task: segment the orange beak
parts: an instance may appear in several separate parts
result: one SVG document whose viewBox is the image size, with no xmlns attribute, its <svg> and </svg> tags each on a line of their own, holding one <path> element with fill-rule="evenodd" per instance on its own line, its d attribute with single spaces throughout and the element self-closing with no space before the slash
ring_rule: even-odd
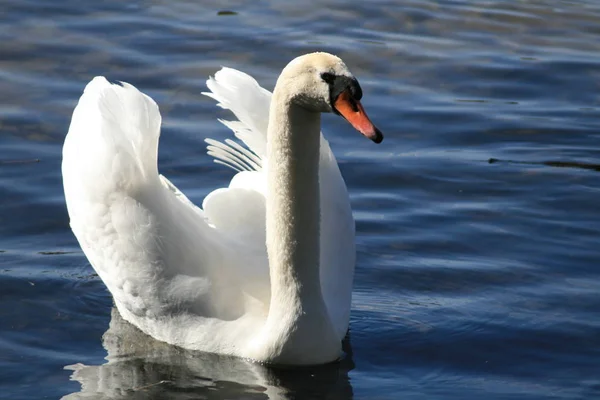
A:
<svg viewBox="0 0 600 400">
<path fill-rule="evenodd" d="M 337 98 L 334 103 L 335 110 L 339 113 L 357 130 L 362 134 L 376 143 L 380 143 L 383 139 L 383 134 L 379 130 L 370 120 L 360 102 L 353 98 L 349 90 L 344 90 Z"/>
</svg>

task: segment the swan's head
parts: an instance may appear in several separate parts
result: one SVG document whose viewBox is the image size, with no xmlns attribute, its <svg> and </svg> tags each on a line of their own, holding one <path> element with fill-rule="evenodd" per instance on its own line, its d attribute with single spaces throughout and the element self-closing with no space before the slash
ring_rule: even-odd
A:
<svg viewBox="0 0 600 400">
<path fill-rule="evenodd" d="M 357 80 L 350 72 L 342 60 L 331 54 L 319 52 L 300 56 L 291 61 L 284 69 L 277 82 L 277 87 L 284 89 L 292 102 L 314 112 L 332 112 L 342 116 L 358 131 L 376 143 L 380 143 L 383 139 L 383 135 L 373 124 L 368 117 L 360 102 L 362 95 L 362 90 Z"/>
</svg>

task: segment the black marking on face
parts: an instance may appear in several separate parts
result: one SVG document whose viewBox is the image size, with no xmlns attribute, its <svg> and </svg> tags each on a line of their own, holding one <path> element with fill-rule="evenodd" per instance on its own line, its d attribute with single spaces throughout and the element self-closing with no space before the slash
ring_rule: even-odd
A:
<svg viewBox="0 0 600 400">
<path fill-rule="evenodd" d="M 335 102 L 340 94 L 346 90 L 350 91 L 353 100 L 359 101 L 362 97 L 362 90 L 356 78 L 343 75 L 337 75 L 326 72 L 321 74 L 321 78 L 329 85 L 330 99 L 330 103 L 334 112 L 339 115 L 339 113 L 334 106 Z M 358 111 L 354 102 L 350 102 L 355 110 Z"/>
<path fill-rule="evenodd" d="M 336 77 L 334 74 L 325 72 L 321 74 L 321 78 L 327 83 L 331 85 L 335 80 L 335 76 Z"/>
</svg>

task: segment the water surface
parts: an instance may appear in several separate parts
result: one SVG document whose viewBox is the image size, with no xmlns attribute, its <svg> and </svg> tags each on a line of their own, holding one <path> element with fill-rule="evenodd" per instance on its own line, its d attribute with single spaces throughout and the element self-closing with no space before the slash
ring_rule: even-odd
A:
<svg viewBox="0 0 600 400">
<path fill-rule="evenodd" d="M 156 398 L 313 398 L 504 399 L 593 398 L 600 395 L 600 260 L 598 203 L 600 183 L 599 85 L 600 79 L 600 6 L 594 1 L 407 1 L 227 2 L 165 1 L 101 2 L 3 0 L 0 37 L 0 393 L 10 399 L 69 398 L 117 399 Z M 61 148 L 73 108 L 86 83 L 96 74 L 132 83 L 157 100 L 164 118 L 158 168 L 198 204 L 208 192 L 227 183 L 232 172 L 213 163 L 205 153 L 203 138 L 227 138 L 230 134 L 215 118 L 229 116 L 203 95 L 206 77 L 225 65 L 244 70 L 271 90 L 281 67 L 299 54 L 324 49 L 342 56 L 362 84 L 366 109 L 387 137 L 380 147 L 367 142 L 338 117 L 325 116 L 324 127 L 350 191 L 357 225 L 358 256 L 350 334 L 345 344 L 346 358 L 338 364 L 301 370 L 274 370 L 240 360 L 206 354 L 194 354 L 153 341 L 122 321 L 112 307 L 111 297 L 90 266 L 69 229 L 61 182 Z"/>
</svg>

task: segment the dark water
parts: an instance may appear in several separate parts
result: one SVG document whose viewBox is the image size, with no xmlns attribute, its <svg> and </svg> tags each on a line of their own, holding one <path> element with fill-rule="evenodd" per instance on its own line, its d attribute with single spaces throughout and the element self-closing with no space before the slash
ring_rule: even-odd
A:
<svg viewBox="0 0 600 400">
<path fill-rule="evenodd" d="M 600 4 L 594 1 L 438 1 L 308 2 L 106 1 L 102 2 L 1 0 L 0 6 L 0 397 L 10 399 L 70 398 L 101 399 L 190 398 L 477 399 L 589 399 L 600 396 L 600 219 L 597 206 L 600 198 Z M 69 229 L 61 184 L 61 148 L 73 108 L 86 82 L 98 74 L 131 82 L 158 100 L 164 120 L 158 167 L 196 203 L 209 191 L 228 182 L 232 172 L 212 163 L 204 150 L 203 138 L 230 135 L 215 119 L 227 115 L 201 94 L 206 77 L 224 64 L 250 73 L 271 90 L 280 69 L 293 57 L 316 49 L 340 54 L 361 82 L 365 94 L 363 104 L 387 137 L 381 146 L 371 145 L 335 116 L 324 117 L 324 127 L 350 190 L 357 223 L 358 260 L 347 358 L 339 364 L 300 370 L 273 370 L 232 358 L 190 353 L 149 340 L 117 317 L 106 289 L 90 267 Z"/>
</svg>

